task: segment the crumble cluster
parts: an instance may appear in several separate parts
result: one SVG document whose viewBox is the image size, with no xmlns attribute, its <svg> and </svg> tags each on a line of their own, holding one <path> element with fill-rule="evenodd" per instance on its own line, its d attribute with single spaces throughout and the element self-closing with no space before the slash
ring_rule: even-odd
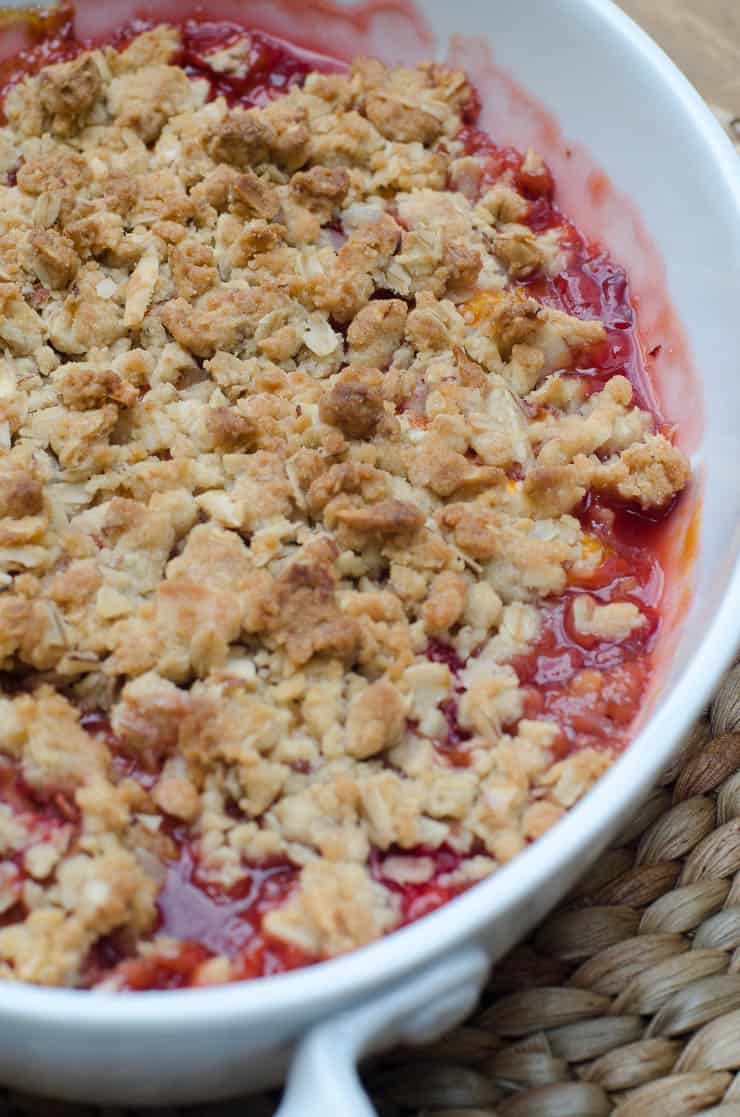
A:
<svg viewBox="0 0 740 1117">
<path fill-rule="evenodd" d="M 576 352 L 603 339 L 603 325 L 547 308 L 514 282 L 561 265 L 558 229 L 537 236 L 523 222 L 529 203 L 505 180 L 481 192 L 481 164 L 456 138 L 472 93 L 464 74 L 433 64 L 395 71 L 362 59 L 346 74 L 315 74 L 262 109 L 231 108 L 178 67 L 179 32 L 163 26 L 138 36 L 124 51 L 95 50 L 26 78 L 9 93 L 0 142 L 0 386 L 0 668 L 24 687 L 0 697 L 0 753 L 40 810 L 0 803 L 0 910 L 21 915 L 0 930 L 0 977 L 57 985 L 79 985 L 87 956 L 99 937 L 114 933 L 142 957 L 177 945 L 152 935 L 164 867 L 176 854 L 171 823 L 187 827 L 205 880 L 226 890 L 242 878 L 245 863 L 287 858 L 301 868 L 297 888 L 264 922 L 265 934 L 322 958 L 373 940 L 399 923 L 399 895 L 370 874 L 370 851 L 385 851 L 384 880 L 421 884 L 436 871 L 432 852 L 443 845 L 466 856 L 444 884 L 466 883 L 489 873 L 552 825 L 607 767 L 611 754 L 587 749 L 558 761 L 556 723 L 524 717 L 524 693 L 510 661 L 538 639 L 541 603 L 604 557 L 573 513 L 588 491 L 653 509 L 666 505 L 688 480 L 687 462 L 632 400 L 629 381 L 617 375 L 595 394 L 567 372 Z M 646 621 L 634 603 L 601 604 L 584 592 L 573 609 L 583 635 L 619 642 Z M 444 748 L 450 700 L 469 739 L 467 766 L 454 765 Z M 431 641 L 442 641 L 467 665 L 458 675 L 426 654 Z M 106 710 L 115 737 L 85 730 L 80 711 Z M 237 65 L 247 37 L 211 58 L 224 73 Z M 204 964 L 201 981 L 229 979 L 227 957 Z"/>
</svg>

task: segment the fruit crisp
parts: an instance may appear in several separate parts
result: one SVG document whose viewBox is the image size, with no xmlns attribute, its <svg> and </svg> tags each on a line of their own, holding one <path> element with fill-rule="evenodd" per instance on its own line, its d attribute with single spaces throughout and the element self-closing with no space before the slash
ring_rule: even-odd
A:
<svg viewBox="0 0 740 1117">
<path fill-rule="evenodd" d="M 501 149 L 475 127 L 478 100 L 464 73 L 433 63 L 392 70 L 369 58 L 333 65 L 232 25 L 207 33 L 192 21 L 181 28 L 159 25 L 89 50 L 65 36 L 9 82 L 0 139 L 0 872 L 0 977 L 50 985 L 131 989 L 209 984 L 273 973 L 351 950 L 419 917 L 494 870 L 547 830 L 594 783 L 626 741 L 648 683 L 659 625 L 661 571 L 655 533 L 689 478 L 687 463 L 649 400 L 624 273 L 557 210 L 550 172 L 536 152 Z"/>
</svg>

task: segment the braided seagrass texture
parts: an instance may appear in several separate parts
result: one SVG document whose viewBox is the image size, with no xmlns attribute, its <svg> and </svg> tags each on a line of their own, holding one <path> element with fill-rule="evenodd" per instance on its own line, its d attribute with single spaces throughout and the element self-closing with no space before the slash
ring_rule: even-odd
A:
<svg viewBox="0 0 740 1117">
<path fill-rule="evenodd" d="M 680 755 L 621 836 L 531 939 L 498 964 L 480 1007 L 466 1025 L 434 1047 L 371 1071 L 367 1079 L 385 1117 L 428 1113 L 438 1117 L 640 1117 L 705 1113 L 740 1117 L 740 665 L 724 681 L 708 719 L 697 724 Z"/>
</svg>

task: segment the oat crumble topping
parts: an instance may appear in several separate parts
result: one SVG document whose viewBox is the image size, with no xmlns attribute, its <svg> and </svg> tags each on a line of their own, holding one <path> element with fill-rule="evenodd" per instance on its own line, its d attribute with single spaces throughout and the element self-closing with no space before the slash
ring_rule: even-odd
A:
<svg viewBox="0 0 740 1117">
<path fill-rule="evenodd" d="M 519 180 L 483 181 L 480 162 L 460 138 L 473 93 L 464 74 L 433 63 L 396 71 L 362 58 L 348 72 L 312 74 L 260 108 L 232 107 L 179 67 L 180 31 L 162 25 L 137 36 L 124 50 L 98 48 L 24 78 L 7 95 L 0 149 L 0 471 L 0 977 L 46 984 L 125 986 L 129 960 L 168 959 L 180 948 L 157 907 L 169 865 L 186 842 L 205 892 L 236 897 L 248 866 L 265 866 L 265 891 L 286 879 L 279 903 L 266 904 L 259 933 L 307 962 L 366 944 L 400 924 L 402 887 L 433 882 L 451 894 L 496 869 L 554 823 L 607 768 L 615 749 L 594 743 L 571 749 L 558 718 L 532 707 L 533 688 L 521 663 L 546 635 L 552 602 L 567 603 L 569 632 L 586 647 L 645 640 L 654 623 L 629 593 L 611 600 L 583 587 L 609 556 L 580 513 L 588 500 L 658 513 L 686 486 L 688 464 L 621 374 L 593 384 L 571 371 L 605 340 L 605 325 L 550 307 L 528 280 L 557 275 L 565 251 L 560 228 L 532 230 L 522 181 L 540 182 L 547 170 L 529 151 Z M 209 944 L 193 969 L 200 984 L 250 975 L 228 950 Z M 614 677 L 592 666 L 577 675 L 581 690 L 607 693 Z M 238 73 L 239 42 L 213 54 L 213 69 Z M 100 964 L 102 942 L 128 963 Z"/>
</svg>

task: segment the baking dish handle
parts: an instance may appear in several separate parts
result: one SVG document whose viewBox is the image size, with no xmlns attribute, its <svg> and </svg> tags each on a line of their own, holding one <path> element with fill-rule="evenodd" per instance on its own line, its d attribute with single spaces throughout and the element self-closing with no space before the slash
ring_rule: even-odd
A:
<svg viewBox="0 0 740 1117">
<path fill-rule="evenodd" d="M 482 947 L 470 945 L 391 989 L 314 1026 L 300 1042 L 292 1065 L 283 1099 L 275 1117 L 376 1117 L 375 1111 L 363 1089 L 357 1071 L 357 1062 L 364 1055 L 387 1048 L 399 1042 L 413 1044 L 433 1041 L 464 1019 L 475 1006 L 488 973 L 490 962 Z"/>
</svg>

